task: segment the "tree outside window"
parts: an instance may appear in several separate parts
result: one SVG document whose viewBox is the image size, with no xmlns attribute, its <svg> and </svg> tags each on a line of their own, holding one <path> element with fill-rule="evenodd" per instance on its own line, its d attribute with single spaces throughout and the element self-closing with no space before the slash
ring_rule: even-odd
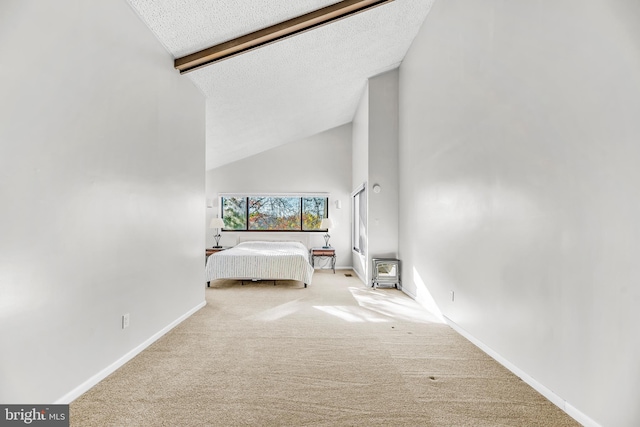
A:
<svg viewBox="0 0 640 427">
<path fill-rule="evenodd" d="M 221 197 L 224 225 L 224 230 L 231 231 L 321 231 L 320 226 L 322 219 L 327 217 L 328 209 L 328 197 L 273 196 L 263 196 Z"/>
</svg>

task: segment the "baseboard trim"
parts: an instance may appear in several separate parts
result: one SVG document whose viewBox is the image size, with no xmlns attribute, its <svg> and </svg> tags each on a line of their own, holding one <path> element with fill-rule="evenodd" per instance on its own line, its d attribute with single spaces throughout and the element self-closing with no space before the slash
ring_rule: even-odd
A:
<svg viewBox="0 0 640 427">
<path fill-rule="evenodd" d="M 336 271 L 343 270 L 352 270 L 353 268 L 349 266 L 336 266 L 335 269 Z M 319 268 L 314 268 L 314 271 L 319 271 L 321 270 L 328 271 L 326 270 L 330 271 L 333 269 L 330 267 L 321 267 L 323 268 L 317 267 Z"/>
<path fill-rule="evenodd" d="M 199 304 L 175 320 L 145 341 L 124 355 L 113 363 L 97 373 L 81 384 L 77 387 L 54 402 L 54 404 L 69 404 L 101 381 L 129 361 L 148 347 L 172 329 L 192 315 L 206 305 L 206 300 Z"/>
<path fill-rule="evenodd" d="M 447 324 L 453 328 L 457 332 L 513 373 L 574 419 L 585 427 L 600 427 L 602 426 L 573 406 L 561 397 L 516 366 L 479 340 L 457 324 L 447 317 L 443 316 Z"/>
<path fill-rule="evenodd" d="M 366 281 L 356 269 L 353 269 L 354 272 L 357 277 L 366 285 L 367 285 Z"/>
<path fill-rule="evenodd" d="M 565 401 L 565 406 L 564 411 L 574 419 L 581 424 L 586 427 L 603 427 L 595 421 L 579 410 L 569 403 Z"/>
</svg>

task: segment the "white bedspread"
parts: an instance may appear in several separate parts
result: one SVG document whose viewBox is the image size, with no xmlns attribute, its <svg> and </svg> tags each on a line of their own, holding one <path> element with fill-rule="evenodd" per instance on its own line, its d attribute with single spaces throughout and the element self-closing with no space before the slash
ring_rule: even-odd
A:
<svg viewBox="0 0 640 427">
<path fill-rule="evenodd" d="M 306 285 L 311 284 L 313 269 L 310 264 L 307 248 L 299 242 L 250 241 L 240 243 L 234 247 L 214 254 L 209 257 L 206 264 L 206 280 L 210 281 L 221 278 L 247 279 L 296 280 L 301 281 Z"/>
</svg>

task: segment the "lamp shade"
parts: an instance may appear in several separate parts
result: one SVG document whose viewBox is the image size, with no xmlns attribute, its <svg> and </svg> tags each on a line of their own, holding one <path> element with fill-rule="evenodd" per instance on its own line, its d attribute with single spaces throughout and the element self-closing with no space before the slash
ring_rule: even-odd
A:
<svg viewBox="0 0 640 427">
<path fill-rule="evenodd" d="M 325 218 L 321 220 L 320 229 L 328 229 L 333 227 L 333 223 L 331 219 L 329 218 Z"/>
<path fill-rule="evenodd" d="M 213 218 L 211 221 L 210 225 L 209 227 L 213 229 L 214 228 L 224 228 L 224 222 L 222 218 Z"/>
</svg>

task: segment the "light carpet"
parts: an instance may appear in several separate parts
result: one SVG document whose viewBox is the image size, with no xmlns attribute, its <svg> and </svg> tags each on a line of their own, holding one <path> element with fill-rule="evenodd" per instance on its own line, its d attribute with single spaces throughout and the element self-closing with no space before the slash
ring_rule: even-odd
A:
<svg viewBox="0 0 640 427">
<path fill-rule="evenodd" d="M 355 277 L 346 277 L 344 272 L 316 271 L 311 285 L 305 289 L 301 283 L 292 281 L 264 282 L 213 281 L 206 291 L 207 305 L 70 405 L 71 426 L 513 426 L 576 426 L 580 425 L 521 380 L 446 325 L 435 322 L 435 318 L 397 289 L 369 289 Z"/>
</svg>

